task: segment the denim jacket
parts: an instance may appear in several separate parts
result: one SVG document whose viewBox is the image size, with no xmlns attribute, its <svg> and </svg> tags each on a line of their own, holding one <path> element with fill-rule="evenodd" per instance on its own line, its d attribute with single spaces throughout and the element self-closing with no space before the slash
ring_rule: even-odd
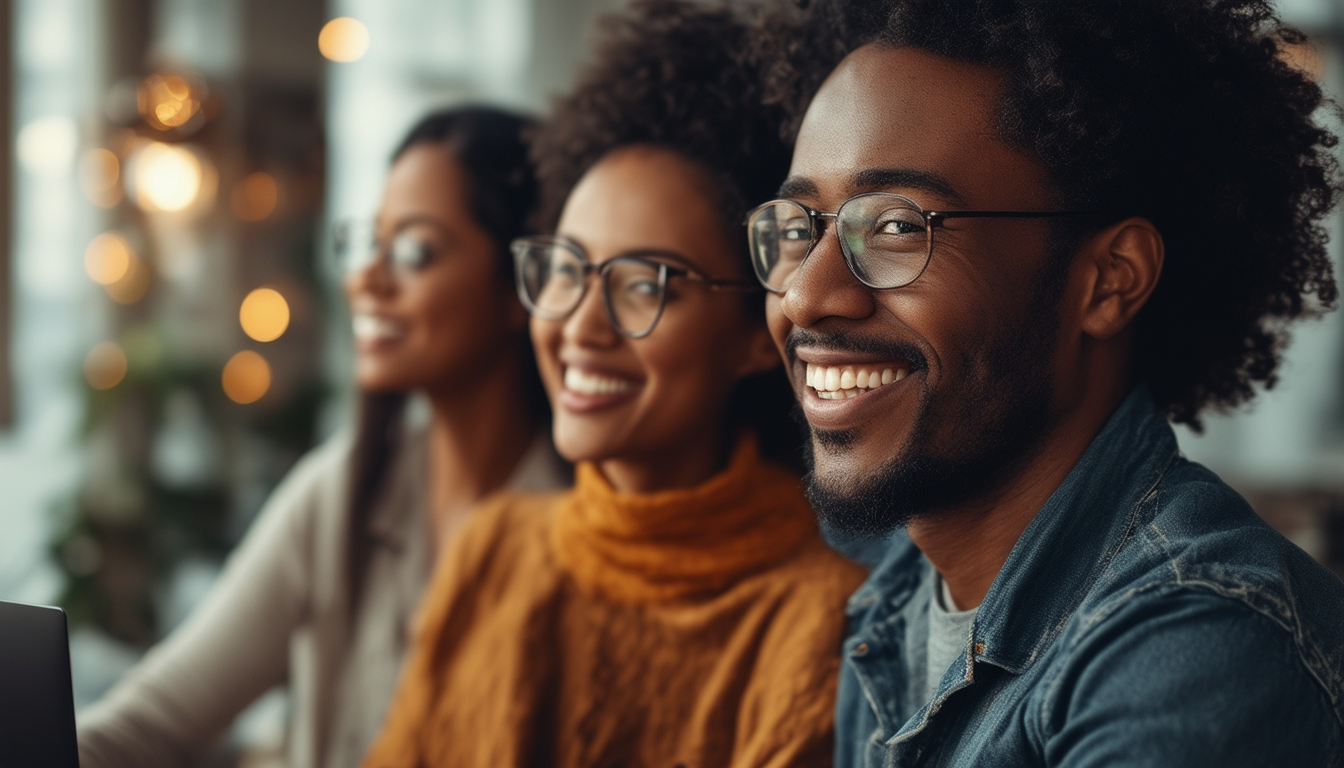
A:
<svg viewBox="0 0 1344 768">
<path fill-rule="evenodd" d="M 1020 537 L 979 608 L 963 655 L 947 670 L 930 701 L 921 694 L 933 568 L 905 534 L 894 536 L 884 560 L 849 602 L 852 634 L 845 643 L 837 709 L 837 768 L 893 766 L 1329 766 L 1340 764 L 1344 709 L 1344 583 L 1258 519 L 1246 503 L 1211 472 L 1182 458 L 1171 430 L 1142 385 L 1127 398 Z"/>
</svg>

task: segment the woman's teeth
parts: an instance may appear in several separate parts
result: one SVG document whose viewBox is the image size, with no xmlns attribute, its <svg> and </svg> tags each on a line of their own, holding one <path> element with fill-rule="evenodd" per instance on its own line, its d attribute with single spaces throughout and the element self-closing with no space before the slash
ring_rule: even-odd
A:
<svg viewBox="0 0 1344 768">
<path fill-rule="evenodd" d="M 352 327 L 353 335 L 356 340 L 365 340 L 370 341 L 397 338 L 403 335 L 405 331 L 404 326 L 400 323 L 368 314 L 357 314 L 352 317 Z"/>
<path fill-rule="evenodd" d="M 570 367 L 565 369 L 564 378 L 564 384 L 565 388 L 577 393 L 585 395 L 603 395 L 623 393 L 633 389 L 634 385 L 629 381 L 585 373 L 574 367 Z"/>
<path fill-rule="evenodd" d="M 865 392 L 900 380 L 908 374 L 908 369 L 900 367 L 887 367 L 883 368 L 848 366 L 821 366 L 808 363 L 806 367 L 806 384 L 815 390 L 818 397 L 822 399 L 846 399 L 855 397 Z"/>
</svg>

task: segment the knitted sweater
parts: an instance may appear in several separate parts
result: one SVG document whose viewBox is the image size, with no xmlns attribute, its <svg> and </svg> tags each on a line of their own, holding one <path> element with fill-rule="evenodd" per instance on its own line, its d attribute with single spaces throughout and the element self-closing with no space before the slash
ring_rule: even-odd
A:
<svg viewBox="0 0 1344 768">
<path fill-rule="evenodd" d="M 419 633 L 383 732 L 364 762 L 366 768 L 556 766 L 566 768 L 617 766 L 823 766 L 831 763 L 834 697 L 845 600 L 864 578 L 861 570 L 825 547 L 796 477 L 759 459 L 753 439 L 744 439 L 725 471 L 698 487 L 647 494 L 615 493 L 594 465 L 579 465 L 574 490 L 562 494 L 505 496 L 479 514 L 458 535 L 427 590 Z"/>
</svg>

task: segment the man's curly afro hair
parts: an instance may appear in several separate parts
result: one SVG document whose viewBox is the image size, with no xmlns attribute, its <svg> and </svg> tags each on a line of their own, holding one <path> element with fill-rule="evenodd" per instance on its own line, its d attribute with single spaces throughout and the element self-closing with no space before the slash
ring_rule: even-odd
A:
<svg viewBox="0 0 1344 768">
<path fill-rule="evenodd" d="M 1290 320 L 1332 309 L 1338 300 L 1322 222 L 1339 194 L 1339 168 L 1331 153 L 1338 139 L 1312 119 L 1326 103 L 1318 85 L 1283 61 L 1284 46 L 1305 43 L 1304 35 L 1280 24 L 1267 0 L 1092 1 L 1016 0 L 821 0 L 806 11 L 801 27 L 777 25 L 758 39 L 778 63 L 771 79 L 772 98 L 789 107 L 795 127 L 820 82 L 844 55 L 867 43 L 914 47 L 951 58 L 993 67 L 1006 75 L 996 120 L 1004 143 L 1031 153 L 1047 167 L 1063 206 L 1148 218 L 1163 232 L 1167 257 L 1160 283 L 1136 322 L 1137 367 L 1169 419 L 1199 428 L 1201 411 L 1230 409 L 1252 398 L 1256 382 L 1272 387 Z"/>
<path fill-rule="evenodd" d="M 572 91 L 554 104 L 553 114 L 536 137 L 533 148 L 543 191 L 541 225 L 553 229 L 568 193 L 591 167 L 615 149 L 645 143 L 664 147 L 701 166 L 714 180 L 724 208 L 724 222 L 746 257 L 746 242 L 740 223 L 748 208 L 773 197 L 788 168 L 791 150 L 779 132 L 788 115 L 781 104 L 764 105 L 765 74 L 750 53 L 754 26 L 744 15 L 725 8 L 676 0 L 647 0 L 634 3 L 628 11 L 602 18 L 594 58 Z"/>
</svg>

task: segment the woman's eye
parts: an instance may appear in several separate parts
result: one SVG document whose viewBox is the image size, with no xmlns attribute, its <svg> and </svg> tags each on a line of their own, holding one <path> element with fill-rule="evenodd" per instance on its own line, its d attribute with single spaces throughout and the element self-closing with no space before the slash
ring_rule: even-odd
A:
<svg viewBox="0 0 1344 768">
<path fill-rule="evenodd" d="M 811 238 L 810 223 L 804 220 L 801 221 L 795 220 L 782 223 L 780 231 L 780 239 L 788 241 L 809 241 Z"/>
<path fill-rule="evenodd" d="M 582 281 L 581 270 L 576 264 L 570 262 L 562 262 L 553 265 L 551 279 L 565 285 L 572 285 Z"/>
<path fill-rule="evenodd" d="M 656 297 L 659 291 L 659 287 L 657 281 L 653 280 L 636 280 L 627 284 L 626 289 L 627 293 L 642 298 Z"/>
<path fill-rule="evenodd" d="M 398 267 L 414 270 L 422 268 L 433 258 L 434 250 L 432 246 L 421 239 L 406 235 L 400 235 L 392 240 L 389 257 L 392 263 Z"/>
</svg>

